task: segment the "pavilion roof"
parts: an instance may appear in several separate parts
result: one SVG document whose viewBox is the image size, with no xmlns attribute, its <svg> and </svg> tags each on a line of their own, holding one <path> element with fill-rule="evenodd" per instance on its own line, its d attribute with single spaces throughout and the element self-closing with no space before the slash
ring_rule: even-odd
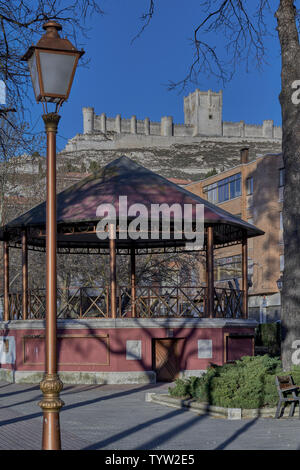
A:
<svg viewBox="0 0 300 470">
<path fill-rule="evenodd" d="M 216 226 L 216 234 L 219 233 L 219 244 L 241 240 L 241 231 L 247 238 L 262 235 L 263 231 L 202 198 L 190 192 L 184 188 L 134 162 L 126 156 L 122 156 L 104 167 L 61 192 L 57 196 L 58 245 L 70 244 L 83 246 L 85 242 L 96 244 L 101 241 L 94 238 L 76 237 L 75 232 L 72 237 L 67 238 L 59 235 L 63 227 L 81 227 L 98 221 L 102 218 L 97 215 L 97 208 L 104 204 L 112 204 L 116 211 L 117 218 L 122 216 L 122 209 L 119 205 L 119 196 L 127 196 L 127 207 L 137 204 L 143 204 L 150 211 L 152 204 L 179 204 L 183 209 L 185 204 L 192 204 L 194 217 L 196 204 L 204 204 L 204 218 L 205 226 L 212 225 Z M 44 230 L 46 222 L 46 202 L 43 202 L 6 224 L 0 231 L 0 240 L 4 239 L 5 234 L 8 239 L 17 239 L 24 228 L 30 229 L 39 228 Z M 37 245 L 41 244 L 43 237 L 36 241 Z M 29 238 L 29 243 L 34 244 L 33 237 Z"/>
</svg>

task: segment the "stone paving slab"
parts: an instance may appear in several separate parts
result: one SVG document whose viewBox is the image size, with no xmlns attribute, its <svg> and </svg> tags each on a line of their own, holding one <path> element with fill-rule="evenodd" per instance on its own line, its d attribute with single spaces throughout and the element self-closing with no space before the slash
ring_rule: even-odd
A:
<svg viewBox="0 0 300 470">
<path fill-rule="evenodd" d="M 30 415 L 26 416 L 16 413 L 12 410 L 7 410 L 3 413 L 1 408 L 0 439 L 0 450 L 41 450 L 41 438 L 42 416 Z M 65 450 L 78 450 L 78 449 L 89 445 L 89 442 L 81 439 L 77 436 L 67 431 L 64 431 L 63 436 L 63 446 Z"/>
<path fill-rule="evenodd" d="M 67 450 L 174 450 L 178 451 L 191 450 L 300 450 L 300 420 L 296 417 L 276 420 L 271 418 L 260 418 L 237 420 L 229 420 L 202 415 L 182 409 L 169 408 L 164 405 L 156 403 L 148 403 L 144 400 L 147 392 L 166 393 L 169 384 L 145 385 L 103 385 L 77 386 L 65 385 L 60 397 L 66 402 L 60 414 L 62 449 Z M 42 413 L 37 403 L 41 398 L 39 387 L 35 385 L 11 384 L 0 382 L 0 450 L 40 450 L 42 423 Z"/>
</svg>

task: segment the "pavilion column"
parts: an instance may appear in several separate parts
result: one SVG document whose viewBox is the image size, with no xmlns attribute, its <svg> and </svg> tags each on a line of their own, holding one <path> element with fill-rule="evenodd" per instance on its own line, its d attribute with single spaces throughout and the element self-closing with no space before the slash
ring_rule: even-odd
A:
<svg viewBox="0 0 300 470">
<path fill-rule="evenodd" d="M 131 271 L 131 315 L 132 317 L 136 317 L 136 273 L 135 252 L 135 247 L 132 245 L 130 249 L 130 255 L 131 265 L 130 263 Z"/>
<path fill-rule="evenodd" d="M 115 231 L 115 227 L 113 224 L 109 224 L 109 239 L 110 261 L 110 293 L 111 317 L 116 319 L 117 313 L 117 308 L 116 275 L 116 246 Z"/>
<path fill-rule="evenodd" d="M 244 236 L 242 242 L 242 279 L 243 301 L 243 316 L 244 318 L 248 318 L 248 251 L 247 240 L 246 236 Z"/>
<path fill-rule="evenodd" d="M 4 240 L 3 245 L 3 260 L 4 266 L 3 264 L 4 280 L 4 321 L 9 321 L 9 268 L 9 245 L 7 240 Z"/>
<path fill-rule="evenodd" d="M 27 233 L 26 228 L 22 233 L 22 316 L 23 320 L 26 320 L 28 316 L 28 254 L 27 237 Z"/>
<path fill-rule="evenodd" d="M 213 231 L 213 227 L 209 226 L 207 229 L 207 248 L 206 255 L 207 277 L 207 313 L 211 319 L 214 315 L 214 248 Z"/>
</svg>

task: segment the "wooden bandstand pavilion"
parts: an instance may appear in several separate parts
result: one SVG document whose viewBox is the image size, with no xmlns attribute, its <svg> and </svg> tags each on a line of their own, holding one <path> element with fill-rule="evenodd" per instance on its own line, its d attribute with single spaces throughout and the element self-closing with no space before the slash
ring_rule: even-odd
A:
<svg viewBox="0 0 300 470">
<path fill-rule="evenodd" d="M 101 256 L 107 254 L 110 258 L 110 286 L 103 286 L 99 281 L 98 286 L 69 288 L 67 292 L 57 288 L 58 370 L 64 383 L 143 383 L 174 379 L 178 376 L 200 375 L 212 363 L 221 364 L 253 353 L 255 321 L 248 319 L 247 239 L 264 234 L 261 230 L 123 156 L 57 195 L 57 253 L 90 254 L 93 263 Z M 45 348 L 45 289 L 28 289 L 28 254 L 30 250 L 45 251 L 45 230 L 46 206 L 45 201 L 13 220 L 1 228 L 0 235 L 4 248 L 4 291 L 2 295 L 4 311 L 0 327 L 0 377 L 9 381 L 37 382 L 43 377 Z M 134 217 L 127 213 L 121 203 L 126 198 L 127 207 L 144 207 L 150 215 L 152 205 L 165 205 L 191 209 L 193 229 L 196 223 L 196 206 L 204 206 L 204 219 L 203 250 L 206 255 L 206 279 L 202 286 L 136 285 L 135 264 L 136 256 L 147 253 L 184 252 L 188 241 L 183 234 L 179 237 L 175 214 L 171 212 L 171 230 L 166 238 L 161 219 L 153 220 L 148 216 L 148 231 L 133 239 L 127 230 Z M 242 256 L 242 289 L 216 287 L 214 281 L 214 250 L 232 244 L 241 244 Z M 9 292 L 9 251 L 13 248 L 22 249 L 22 292 Z M 130 255 L 131 286 L 119 285 L 116 278 L 117 253 Z M 105 226 L 106 230 L 116 233 L 115 237 L 99 239 L 99 222 L 103 221 L 104 213 L 98 210 L 105 205 L 114 207 L 116 219 Z M 154 222 L 158 232 L 155 237 L 149 235 Z"/>
</svg>

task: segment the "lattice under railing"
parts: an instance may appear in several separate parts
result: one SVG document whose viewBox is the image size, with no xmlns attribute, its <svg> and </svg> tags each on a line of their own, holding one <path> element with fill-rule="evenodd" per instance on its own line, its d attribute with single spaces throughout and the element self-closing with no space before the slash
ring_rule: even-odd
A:
<svg viewBox="0 0 300 470">
<path fill-rule="evenodd" d="M 208 312 L 207 291 L 207 286 L 150 286 L 135 286 L 135 298 L 132 298 L 132 289 L 128 286 L 117 286 L 117 317 L 132 317 L 132 304 L 135 305 L 135 316 L 141 318 L 179 317 L 202 318 L 210 317 L 221 318 L 243 318 L 243 291 L 227 288 L 214 287 L 214 312 Z M 57 318 L 110 318 L 110 290 L 108 286 L 83 287 L 57 288 Z M 28 319 L 44 319 L 46 307 L 46 289 L 28 289 Z M 22 293 L 9 293 L 9 304 L 10 320 L 22 319 Z"/>
</svg>

